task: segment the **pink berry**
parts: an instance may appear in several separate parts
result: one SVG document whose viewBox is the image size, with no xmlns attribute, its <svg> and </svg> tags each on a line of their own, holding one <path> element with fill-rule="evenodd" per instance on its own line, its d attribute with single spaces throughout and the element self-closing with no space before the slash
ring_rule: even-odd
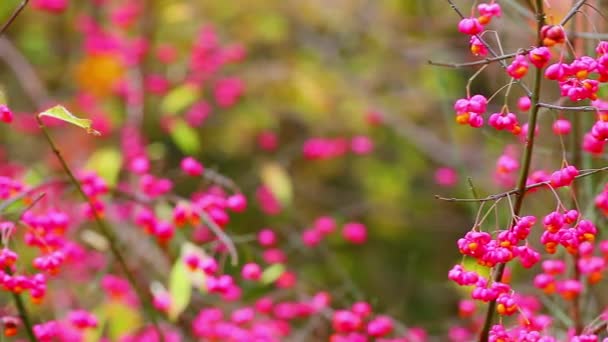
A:
<svg viewBox="0 0 608 342">
<path fill-rule="evenodd" d="M 276 234 L 271 229 L 267 228 L 262 230 L 258 233 L 257 239 L 258 237 L 258 243 L 263 247 L 271 247 L 275 245 L 277 241 L 277 239 Z"/>
<path fill-rule="evenodd" d="M 518 108 L 522 111 L 528 111 L 531 107 L 531 101 L 529 97 L 527 96 L 523 96 L 519 98 L 518 103 Z"/>
<path fill-rule="evenodd" d="M 317 231 L 323 235 L 326 235 L 331 233 L 335 230 L 336 226 L 335 220 L 332 217 L 328 216 L 322 216 L 318 218 L 317 218 L 314 223 L 314 227 Z"/>
<path fill-rule="evenodd" d="M 557 135 L 566 135 L 570 133 L 571 129 L 571 122 L 565 119 L 559 119 L 554 122 L 552 129 L 553 127 L 553 132 Z"/>
<path fill-rule="evenodd" d="M 7 123 L 11 123 L 13 120 L 13 114 L 12 112 L 7 105 L 3 104 L 0 104 L 0 121 Z"/>
<path fill-rule="evenodd" d="M 203 165 L 193 158 L 191 157 L 187 157 L 182 160 L 180 165 L 183 172 L 190 176 L 196 177 L 202 175 L 204 171 L 204 169 Z"/>
<path fill-rule="evenodd" d="M 476 35 L 482 32 L 483 30 L 483 26 L 482 26 L 477 18 L 464 18 L 459 22 L 458 26 L 458 30 L 462 33 L 470 35 Z"/>
<path fill-rule="evenodd" d="M 260 279 L 262 272 L 261 268 L 258 264 L 254 263 L 248 263 L 243 266 L 241 273 L 243 278 L 249 280 L 256 281 Z"/>
<path fill-rule="evenodd" d="M 351 222 L 345 224 L 343 228 L 342 234 L 345 240 L 354 244 L 362 244 L 366 242 L 367 238 L 367 229 L 363 224 L 355 222 Z"/>
<path fill-rule="evenodd" d="M 228 207 L 229 208 L 233 211 L 238 212 L 243 212 L 247 207 L 247 200 L 246 198 L 243 194 L 239 193 L 228 197 L 228 198 L 226 203 Z"/>
<path fill-rule="evenodd" d="M 199 266 L 203 271 L 206 275 L 211 275 L 215 274 L 218 270 L 218 265 L 216 260 L 212 258 L 207 258 L 200 261 Z"/>
</svg>

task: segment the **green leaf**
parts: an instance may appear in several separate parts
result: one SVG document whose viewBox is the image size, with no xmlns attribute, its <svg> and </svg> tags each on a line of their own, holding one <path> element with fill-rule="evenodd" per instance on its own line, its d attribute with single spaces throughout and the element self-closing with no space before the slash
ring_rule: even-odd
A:
<svg viewBox="0 0 608 342">
<path fill-rule="evenodd" d="M 285 266 L 282 264 L 273 264 L 265 269 L 261 276 L 261 283 L 267 285 L 272 283 L 278 279 L 285 271 Z"/>
<path fill-rule="evenodd" d="M 177 120 L 172 126 L 170 134 L 174 142 L 180 150 L 186 154 L 191 155 L 197 154 L 200 150 L 200 140 L 197 132 L 184 121 L 182 120 Z"/>
<path fill-rule="evenodd" d="M 175 115 L 177 114 L 191 105 L 199 98 L 200 89 L 196 86 L 191 84 L 185 84 L 171 90 L 163 99 L 161 104 L 161 108 L 164 113 L 170 115 Z"/>
<path fill-rule="evenodd" d="M 92 128 L 92 120 L 88 119 L 82 119 L 75 116 L 71 113 L 64 107 L 60 105 L 57 105 L 38 114 L 39 117 L 48 116 L 77 126 L 82 128 L 86 130 L 88 134 L 100 135 L 100 133 Z"/>
<path fill-rule="evenodd" d="M 171 270 L 169 281 L 169 291 L 171 298 L 171 304 L 168 315 L 171 321 L 176 321 L 179 316 L 186 308 L 190 302 L 192 290 L 192 283 L 190 277 L 190 272 L 187 267 L 182 258 L 178 258 Z"/>
<path fill-rule="evenodd" d="M 86 169 L 94 171 L 110 185 L 115 185 L 122 165 L 122 156 L 118 149 L 109 147 L 100 149 L 94 152 L 89 159 L 84 169 Z"/>
<path fill-rule="evenodd" d="M 290 177 L 284 168 L 276 162 L 268 162 L 262 166 L 261 173 L 261 177 L 263 182 L 269 189 L 272 193 L 279 201 L 282 205 L 288 205 L 292 199 L 292 186 Z"/>
<path fill-rule="evenodd" d="M 109 332 L 110 340 L 117 340 L 124 335 L 137 330 L 141 326 L 142 320 L 139 311 L 120 301 L 116 300 L 113 300 L 105 304 L 105 310 Z"/>
</svg>

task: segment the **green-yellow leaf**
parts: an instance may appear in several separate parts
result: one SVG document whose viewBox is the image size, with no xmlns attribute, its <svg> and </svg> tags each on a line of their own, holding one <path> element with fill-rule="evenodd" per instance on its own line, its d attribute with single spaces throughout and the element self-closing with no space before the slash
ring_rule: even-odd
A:
<svg viewBox="0 0 608 342">
<path fill-rule="evenodd" d="M 79 118 L 75 116 L 71 113 L 64 107 L 60 105 L 57 105 L 38 114 L 39 117 L 48 116 L 74 125 L 82 128 L 86 130 L 88 134 L 100 135 L 100 133 L 92 128 L 92 120 Z"/>
<path fill-rule="evenodd" d="M 105 304 L 105 309 L 110 338 L 117 341 L 119 337 L 137 330 L 141 326 L 142 320 L 139 311 L 120 301 L 114 300 Z"/>
<path fill-rule="evenodd" d="M 263 165 L 261 171 L 261 176 L 263 183 L 267 186 L 274 196 L 278 199 L 281 204 L 286 205 L 290 204 L 292 199 L 292 185 L 290 177 L 284 168 L 277 163 L 270 162 Z"/>
<path fill-rule="evenodd" d="M 171 305 L 168 314 L 170 320 L 175 321 L 186 308 L 190 301 L 192 290 L 192 283 L 190 277 L 190 272 L 181 257 L 174 264 L 170 273 L 169 284 L 169 291 L 171 298 Z"/>
<path fill-rule="evenodd" d="M 273 264 L 265 269 L 262 274 L 261 277 L 261 283 L 267 285 L 272 283 L 276 281 L 285 271 L 285 266 L 282 264 Z"/>
<path fill-rule="evenodd" d="M 185 84 L 171 90 L 163 99 L 161 104 L 161 108 L 164 113 L 170 115 L 175 115 L 177 114 L 191 105 L 199 98 L 200 89 L 196 86 L 191 84 Z"/>
<path fill-rule="evenodd" d="M 115 185 L 122 165 L 122 156 L 118 149 L 109 147 L 100 149 L 94 152 L 89 159 L 84 169 L 86 169 L 94 171 L 110 185 Z"/>
<path fill-rule="evenodd" d="M 172 127 L 170 134 L 174 142 L 183 153 L 190 155 L 197 154 L 200 149 L 200 140 L 197 132 L 184 121 L 182 120 L 177 120 Z"/>
</svg>

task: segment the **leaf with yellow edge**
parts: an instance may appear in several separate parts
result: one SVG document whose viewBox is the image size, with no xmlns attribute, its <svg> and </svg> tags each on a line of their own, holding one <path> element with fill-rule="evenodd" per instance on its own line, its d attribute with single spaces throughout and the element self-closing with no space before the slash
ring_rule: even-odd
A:
<svg viewBox="0 0 608 342">
<path fill-rule="evenodd" d="M 122 165 L 122 156 L 119 150 L 115 148 L 108 147 L 96 150 L 91 156 L 87 162 L 85 169 L 94 171 L 111 186 L 115 185 Z"/>
<path fill-rule="evenodd" d="M 292 185 L 290 177 L 284 168 L 276 162 L 268 162 L 262 166 L 261 173 L 261 177 L 263 182 L 269 189 L 272 193 L 279 201 L 282 205 L 288 205 L 292 199 Z"/>
<path fill-rule="evenodd" d="M 161 108 L 164 113 L 170 115 L 175 115 L 177 114 L 191 105 L 199 98 L 200 94 L 200 90 L 198 86 L 191 84 L 185 84 L 171 90 L 163 99 L 161 103 Z"/>
<path fill-rule="evenodd" d="M 86 130 L 88 134 L 100 135 L 100 133 L 92 128 L 92 120 L 79 118 L 75 116 L 64 107 L 60 105 L 57 105 L 38 114 L 39 117 L 48 116 L 74 125 L 82 128 Z"/>
</svg>

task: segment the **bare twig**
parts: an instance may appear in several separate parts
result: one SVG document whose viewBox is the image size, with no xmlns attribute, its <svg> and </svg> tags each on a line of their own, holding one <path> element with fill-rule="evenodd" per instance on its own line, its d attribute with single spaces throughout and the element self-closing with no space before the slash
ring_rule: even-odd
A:
<svg viewBox="0 0 608 342">
<path fill-rule="evenodd" d="M 531 48 L 523 49 L 516 52 L 494 57 L 486 58 L 477 61 L 461 63 L 451 63 L 437 62 L 429 60 L 428 64 L 436 66 L 448 67 L 453 68 L 458 68 L 475 66 L 484 65 L 503 60 L 515 57 L 515 56 L 520 55 L 526 54 L 533 49 L 532 46 Z"/>
<path fill-rule="evenodd" d="M 7 39 L 3 37 L 0 37 L 0 57 L 13 71 L 21 86 L 32 102 L 38 109 L 43 109 L 52 101 L 46 89 L 30 63 L 12 43 Z"/>
<path fill-rule="evenodd" d="M 21 4 L 18 6 L 5 23 L 0 29 L 0 36 L 2 36 L 23 10 L 26 6 L 28 4 L 29 0 L 23 0 Z"/>
<path fill-rule="evenodd" d="M 540 107 L 551 109 L 566 111 L 590 112 L 606 111 L 608 111 L 608 108 L 599 108 L 592 106 L 562 106 L 544 103 L 541 102 L 537 104 Z"/>
<path fill-rule="evenodd" d="M 59 150 L 49 132 L 47 128 L 42 121 L 39 115 L 35 115 L 38 124 L 49 146 L 59 161 L 65 173 L 68 177 L 70 181 L 76 188 L 85 201 L 91 206 L 94 219 L 100 231 L 108 241 L 111 253 L 116 259 L 120 267 L 125 274 L 128 281 L 135 291 L 138 298 L 144 306 L 147 316 L 157 332 L 161 341 L 164 341 L 164 336 L 160 327 L 152 301 L 151 295 L 146 291 L 142 291 L 139 287 L 133 274 L 129 269 L 125 258 L 119 248 L 115 234 L 108 224 L 99 214 L 95 208 L 93 201 L 84 191 L 81 184 L 76 177 Z"/>
<path fill-rule="evenodd" d="M 449 198 L 436 195 L 436 199 L 451 202 L 482 202 L 493 201 L 501 198 L 520 193 L 519 189 L 513 189 L 508 191 L 496 194 L 491 195 L 483 198 Z M 575 180 L 586 177 L 599 172 L 608 171 L 608 167 L 604 167 L 587 172 L 579 175 L 575 177 Z M 526 191 L 544 186 L 550 185 L 550 181 L 546 181 L 542 182 L 536 183 L 526 186 L 523 190 Z"/>
<path fill-rule="evenodd" d="M 562 20 L 559 25 L 563 26 L 567 24 L 567 23 L 580 9 L 586 2 L 588 0 L 579 0 L 570 10 Z"/>
</svg>

